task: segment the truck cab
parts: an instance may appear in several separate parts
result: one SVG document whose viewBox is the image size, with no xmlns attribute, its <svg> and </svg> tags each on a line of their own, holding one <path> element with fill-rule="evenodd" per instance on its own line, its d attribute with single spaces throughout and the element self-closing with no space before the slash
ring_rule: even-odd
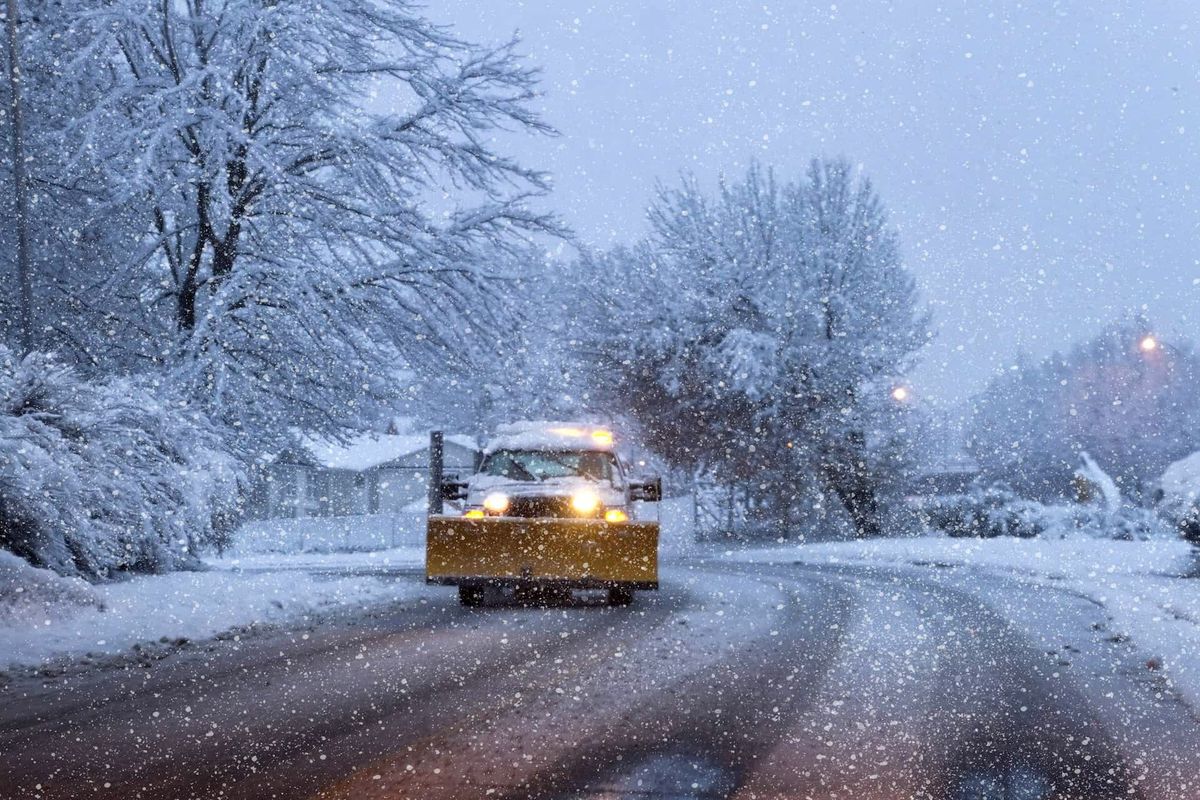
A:
<svg viewBox="0 0 1200 800">
<path fill-rule="evenodd" d="M 478 470 L 464 481 L 451 476 L 444 484 L 444 498 L 463 502 L 460 513 L 430 516 L 427 537 L 427 582 L 458 585 L 461 603 L 479 606 L 488 587 L 511 588 L 518 592 L 534 588 L 605 589 L 613 604 L 628 604 L 637 589 L 657 589 L 658 522 L 636 520 L 634 505 L 639 501 L 657 502 L 662 496 L 658 479 L 634 479 L 616 450 L 613 434 L 605 428 L 581 424 L 538 422 L 513 424 L 500 429 L 484 449 Z"/>
</svg>

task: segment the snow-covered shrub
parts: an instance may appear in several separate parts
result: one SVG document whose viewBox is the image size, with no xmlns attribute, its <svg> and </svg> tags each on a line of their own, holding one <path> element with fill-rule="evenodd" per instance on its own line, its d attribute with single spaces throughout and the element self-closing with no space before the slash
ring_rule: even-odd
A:
<svg viewBox="0 0 1200 800">
<path fill-rule="evenodd" d="M 1173 538 L 1177 535 L 1170 525 L 1150 509 L 1127 505 L 1113 511 L 1090 505 L 1055 505 L 1045 507 L 1049 518 L 1062 520 L 1048 529 L 1048 534 L 1057 538 L 1086 537 L 1126 541 Z"/>
<path fill-rule="evenodd" d="M 1015 536 L 1021 538 L 1030 538 L 1044 534 L 1039 504 L 1023 500 L 1011 492 L 997 488 L 975 488 L 964 494 L 936 496 L 924 502 L 921 509 L 928 525 L 953 537 L 970 537 L 989 538 L 1001 536 Z"/>
<path fill-rule="evenodd" d="M 1156 507 L 1161 514 L 1173 523 L 1184 537 L 1194 542 L 1200 543 L 1200 452 L 1196 452 L 1171 464 L 1164 472 L 1155 493 Z"/>
<path fill-rule="evenodd" d="M 1005 489 L 976 487 L 964 494 L 940 496 L 924 501 L 921 511 L 927 526 L 953 537 L 969 537 L 990 538 L 1004 536 L 1023 538 L 1097 538 L 1121 540 L 1141 540 L 1173 537 L 1172 528 L 1150 509 L 1126 505 L 1111 509 L 1095 505 L 1073 504 L 1046 504 L 1024 499 Z"/>
<path fill-rule="evenodd" d="M 35 353 L 22 359 L 0 346 L 0 547 L 59 573 L 103 577 L 114 571 L 160 571 L 179 567 L 194 559 L 197 547 L 213 535 L 214 503 L 235 495 L 236 463 L 223 449 L 220 438 L 207 422 L 128 378 L 89 383 L 50 356 Z"/>
</svg>

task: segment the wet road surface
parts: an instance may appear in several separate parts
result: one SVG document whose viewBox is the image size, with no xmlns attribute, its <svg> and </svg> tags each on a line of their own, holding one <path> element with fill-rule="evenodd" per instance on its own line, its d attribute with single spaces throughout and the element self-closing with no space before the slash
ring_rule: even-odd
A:
<svg viewBox="0 0 1200 800">
<path fill-rule="evenodd" d="M 576 798 L 1023 798 L 1200 798 L 1200 719 L 1147 671 L 1129 647 L 1105 637 L 1101 610 L 1056 589 L 995 586 L 996 594 L 1046 611 L 1048 620 L 1094 615 L 1091 639 L 1048 649 L 1045 630 L 1033 636 L 967 589 L 991 578 L 933 568 L 879 569 L 691 563 L 665 568 L 662 592 L 640 593 L 632 608 L 587 605 L 462 609 L 452 591 L 431 588 L 423 602 L 351 613 L 290 629 L 196 644 L 163 657 L 42 680 L 18 679 L 0 691 L 0 797 L 7 798 Z M 416 580 L 414 575 L 381 575 L 371 579 Z"/>
</svg>

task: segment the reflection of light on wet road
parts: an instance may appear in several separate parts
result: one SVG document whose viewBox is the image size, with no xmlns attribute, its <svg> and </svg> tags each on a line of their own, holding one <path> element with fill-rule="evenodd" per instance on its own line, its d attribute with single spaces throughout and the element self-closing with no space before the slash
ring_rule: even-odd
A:
<svg viewBox="0 0 1200 800">
<path fill-rule="evenodd" d="M 667 800 L 717 800 L 730 796 L 736 785 L 734 777 L 729 771 L 704 759 L 675 753 L 652 755 L 637 763 L 622 768 L 619 764 L 609 776 L 598 780 L 594 786 L 581 790 L 577 788 L 563 795 L 564 798 L 585 798 L 610 800 L 635 800 L 647 798 Z"/>
<path fill-rule="evenodd" d="M 1006 769 L 996 769 L 963 776 L 951 795 L 951 800 L 1044 800 L 1051 796 L 1052 784 L 1048 778 L 1032 768 L 1020 764 Z"/>
</svg>

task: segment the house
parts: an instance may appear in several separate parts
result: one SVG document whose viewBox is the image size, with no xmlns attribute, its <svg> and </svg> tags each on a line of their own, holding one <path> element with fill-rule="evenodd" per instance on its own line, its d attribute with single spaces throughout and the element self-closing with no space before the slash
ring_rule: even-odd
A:
<svg viewBox="0 0 1200 800">
<path fill-rule="evenodd" d="M 261 466 L 253 481 L 246 509 L 248 519 L 265 519 L 399 514 L 414 507 L 423 507 L 426 498 L 429 461 L 429 434 L 361 434 L 344 444 L 313 438 L 302 439 L 299 446 L 276 455 Z M 471 472 L 475 465 L 478 450 L 471 436 L 446 435 L 444 445 L 445 469 L 449 472 Z"/>
<path fill-rule="evenodd" d="M 921 497 L 960 494 L 966 493 L 979 476 L 980 470 L 975 463 L 966 458 L 956 462 L 931 465 L 910 475 L 906 475 L 900 486 L 900 495 L 910 497 Z"/>
</svg>

